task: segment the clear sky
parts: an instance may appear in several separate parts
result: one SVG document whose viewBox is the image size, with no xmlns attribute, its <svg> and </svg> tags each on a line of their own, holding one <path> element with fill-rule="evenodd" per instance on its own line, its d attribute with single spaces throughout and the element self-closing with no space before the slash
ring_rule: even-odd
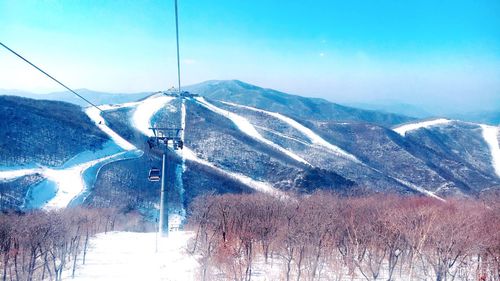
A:
<svg viewBox="0 0 500 281">
<path fill-rule="evenodd" d="M 190 84 L 211 79 L 237 79 L 261 86 L 307 96 L 323 97 L 336 102 L 365 102 L 392 100 L 424 105 L 435 104 L 474 110 L 500 105 L 500 0 L 407 0 L 296 1 L 292 0 L 179 0 L 180 16 L 180 30 L 183 84 Z M 132 92 L 165 89 L 175 85 L 176 77 L 173 0 L 154 1 L 136 0 L 0 0 L 0 41 L 26 56 L 71 87 L 116 92 Z M 0 49 L 0 88 L 43 92 L 63 90 L 5 51 Z"/>
</svg>

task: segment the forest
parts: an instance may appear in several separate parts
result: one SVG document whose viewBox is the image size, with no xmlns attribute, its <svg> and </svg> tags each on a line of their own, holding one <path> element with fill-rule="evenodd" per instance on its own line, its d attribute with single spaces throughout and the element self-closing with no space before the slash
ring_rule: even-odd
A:
<svg viewBox="0 0 500 281">
<path fill-rule="evenodd" d="M 200 257 L 200 280 L 224 280 L 251 281 L 257 273 L 275 280 L 375 280 L 499 280 L 500 254 L 500 201 L 498 195 L 490 195 L 484 200 L 462 199 L 449 199 L 445 202 L 430 198 L 417 196 L 373 195 L 362 197 L 348 197 L 323 192 L 279 199 L 260 194 L 234 195 L 214 195 L 198 197 L 192 205 L 188 226 L 195 234 L 188 251 Z"/>
<path fill-rule="evenodd" d="M 125 214 L 116 209 L 89 209 L 77 207 L 51 211 L 38 210 L 26 213 L 0 213 L 0 276 L 2 281 L 23 280 L 29 281 L 34 280 L 61 280 L 63 271 L 69 270 L 70 275 L 74 276 L 75 272 L 80 264 L 85 264 L 90 239 L 96 234 L 111 231 L 144 231 L 147 225 L 137 213 L 131 213 Z"/>
</svg>

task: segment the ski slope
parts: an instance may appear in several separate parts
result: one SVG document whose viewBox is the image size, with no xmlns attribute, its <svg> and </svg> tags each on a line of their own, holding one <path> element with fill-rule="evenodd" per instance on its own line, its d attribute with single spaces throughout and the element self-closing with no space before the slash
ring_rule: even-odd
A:
<svg viewBox="0 0 500 281">
<path fill-rule="evenodd" d="M 255 139 L 272 147 L 285 154 L 291 158 L 306 165 L 313 166 L 301 157 L 291 151 L 290 151 L 263 137 L 249 121 L 245 118 L 232 112 L 222 109 L 212 104 L 207 101 L 202 97 L 195 97 L 195 100 L 201 105 L 210 110 L 231 120 L 237 127 L 240 131 Z"/>
<path fill-rule="evenodd" d="M 4 181 L 13 179 L 31 174 L 37 173 L 43 176 L 45 180 L 29 189 L 30 199 L 28 197 L 24 207 L 29 209 L 33 208 L 54 209 L 67 207 L 71 201 L 86 191 L 87 187 L 84 173 L 89 169 L 109 162 L 123 159 L 142 154 L 136 147 L 112 130 L 101 115 L 101 111 L 94 107 L 88 107 L 84 111 L 97 127 L 112 139 L 99 151 L 85 151 L 75 156 L 60 167 L 55 168 L 49 167 L 40 167 L 36 168 L 5 171 L 0 171 L 0 180 Z M 125 106 L 132 106 L 136 103 L 130 103 L 125 105 L 111 106 L 104 106 L 103 109 L 113 109 Z M 86 176 L 95 178 L 97 176 L 93 174 Z"/>
<path fill-rule="evenodd" d="M 133 107 L 138 106 L 143 101 L 138 101 L 134 102 L 130 102 L 119 104 L 105 104 L 97 106 L 102 110 L 105 111 L 110 110 L 114 110 L 122 108 Z"/>
<path fill-rule="evenodd" d="M 500 149 L 498 140 L 499 134 L 499 127 L 485 125 L 481 123 L 480 127 L 482 128 L 482 135 L 490 150 L 492 161 L 492 165 L 494 169 L 497 176 L 500 177 Z"/>
<path fill-rule="evenodd" d="M 437 119 L 420 122 L 415 123 L 407 124 L 394 128 L 393 130 L 402 136 L 405 136 L 407 132 L 423 128 L 427 128 L 433 126 L 448 124 L 449 123 L 454 121 L 452 120 L 441 118 L 439 119 Z"/>
<path fill-rule="evenodd" d="M 158 252 L 156 252 L 155 233 L 113 232 L 106 234 L 100 234 L 91 240 L 90 250 L 87 255 L 85 265 L 81 265 L 81 256 L 74 280 L 71 276 L 71 270 L 67 269 L 63 274 L 63 280 L 88 281 L 136 281 L 140 280 L 149 281 L 158 281 L 162 280 L 175 281 L 184 281 L 197 280 L 196 275 L 199 265 L 196 258 L 186 253 L 187 241 L 194 235 L 190 232 L 170 232 L 169 237 L 158 237 Z"/>
<path fill-rule="evenodd" d="M 404 180 L 399 179 L 391 176 L 389 176 L 389 177 L 402 184 L 414 190 L 430 197 L 434 198 L 443 202 L 445 202 L 445 200 L 439 196 L 430 191 Z"/>
<path fill-rule="evenodd" d="M 240 182 L 254 190 L 272 195 L 273 196 L 281 198 L 287 196 L 283 192 L 273 187 L 268 183 L 255 180 L 247 176 L 238 173 L 230 172 L 218 167 L 211 163 L 196 156 L 195 152 L 188 148 L 183 147 L 185 159 L 207 166 L 213 169 L 230 178 Z"/>
<path fill-rule="evenodd" d="M 305 136 L 314 144 L 325 148 L 337 155 L 359 163 L 360 162 L 355 156 L 332 144 L 327 141 L 307 127 L 292 119 L 279 113 L 273 112 L 268 111 L 248 106 L 246 106 L 228 102 L 222 102 L 222 103 L 237 107 L 239 107 L 266 114 L 274 117 L 286 123 L 303 134 Z"/>
<path fill-rule="evenodd" d="M 22 169 L 4 170 L 0 171 L 0 182 L 5 182 L 9 181 L 14 180 L 17 178 L 37 173 L 41 173 L 42 169 L 40 168 L 32 168 L 30 169 Z"/>
<path fill-rule="evenodd" d="M 57 191 L 54 197 L 44 204 L 43 209 L 49 210 L 67 207 L 71 201 L 81 193 L 85 191 L 86 187 L 85 181 L 83 177 L 83 174 L 87 169 L 111 159 L 123 159 L 119 156 L 125 155 L 125 152 L 121 152 L 116 154 L 97 159 L 64 169 L 53 169 L 47 168 L 43 169 L 42 173 L 47 179 L 55 184 L 57 188 Z"/>
<path fill-rule="evenodd" d="M 88 107 L 85 111 L 85 112 L 98 128 L 108 135 L 114 142 L 125 150 L 132 150 L 137 149 L 136 147 L 129 142 L 123 138 L 110 128 L 109 128 L 104 119 L 101 115 L 101 113 L 97 108 L 93 107 Z"/>
<path fill-rule="evenodd" d="M 148 129 L 152 127 L 152 118 L 154 115 L 156 113 L 168 103 L 174 99 L 174 97 L 163 95 L 165 94 L 156 94 L 144 100 L 139 104 L 137 105 L 135 110 L 132 116 L 132 123 L 135 128 L 145 136 L 152 136 L 153 134 L 152 130 Z"/>
</svg>

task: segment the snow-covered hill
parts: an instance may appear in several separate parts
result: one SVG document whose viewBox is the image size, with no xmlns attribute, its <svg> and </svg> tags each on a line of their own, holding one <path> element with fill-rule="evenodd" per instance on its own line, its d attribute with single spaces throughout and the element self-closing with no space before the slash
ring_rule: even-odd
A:
<svg viewBox="0 0 500 281">
<path fill-rule="evenodd" d="M 392 117 L 379 113 L 346 110 L 337 118 L 326 111 L 339 109 L 332 105 L 326 108 L 322 101 L 307 101 L 302 98 L 234 82 L 236 86 L 228 89 L 227 83 L 213 83 L 204 88 L 195 88 L 212 98 L 197 96 L 177 96 L 173 93 L 157 93 L 140 100 L 119 104 L 100 105 L 102 112 L 92 107 L 81 109 L 56 102 L 9 98 L 2 103 L 5 113 L 14 112 L 13 101 L 28 105 L 22 109 L 29 114 L 44 107 L 63 108 L 78 116 L 69 126 L 67 130 L 51 131 L 51 140 L 58 137 L 64 143 L 67 132 L 79 130 L 82 125 L 86 133 L 81 140 L 74 137 L 70 152 L 60 153 L 53 152 L 54 142 L 47 143 L 44 133 L 52 122 L 64 122 L 61 114 L 50 113 L 40 126 L 33 120 L 16 123 L 16 131 L 9 130 L 4 137 L 12 139 L 9 148 L 24 145 L 21 133 L 25 127 L 29 129 L 35 146 L 49 148 L 42 159 L 54 158 L 52 166 L 35 158 L 0 167 L 0 192 L 11 198 L 25 194 L 19 207 L 30 208 L 54 208 L 81 203 L 98 206 L 112 205 L 140 210 L 146 213 L 155 208 L 159 184 L 147 181 L 149 168 L 160 166 L 161 151 L 149 149 L 145 141 L 153 134 L 149 128 L 154 126 L 183 128 L 182 135 L 185 146 L 184 151 L 168 152 L 167 174 L 171 198 L 170 211 L 182 217 L 193 198 L 203 193 L 250 192 L 267 192 L 281 197 L 285 191 L 308 192 L 317 189 L 332 189 L 346 193 L 371 191 L 380 192 L 416 193 L 437 198 L 453 194 L 476 196 L 483 190 L 500 186 L 498 127 L 441 119 L 416 121 L 392 127 Z M 319 114 L 305 113 L 314 106 L 322 110 Z M 219 84 L 223 87 L 222 101 L 213 98 L 220 92 Z M 256 95 L 248 98 L 248 90 Z M 7 160 L 3 154 L 1 163 Z"/>
</svg>

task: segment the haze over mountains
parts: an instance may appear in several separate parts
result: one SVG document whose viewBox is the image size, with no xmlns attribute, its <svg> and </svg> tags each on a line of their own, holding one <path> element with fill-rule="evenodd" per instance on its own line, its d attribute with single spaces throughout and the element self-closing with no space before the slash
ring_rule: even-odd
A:
<svg viewBox="0 0 500 281">
<path fill-rule="evenodd" d="M 458 108 L 448 108 L 444 106 L 437 105 L 430 107 L 394 100 L 383 100 L 356 102 L 333 103 L 339 111 L 343 106 L 346 111 L 352 111 L 356 109 L 361 109 L 386 113 L 391 113 L 415 119 L 442 117 L 466 121 L 496 125 L 500 124 L 500 100 L 491 104 L 485 105 L 485 109 L 480 111 L 467 109 L 466 107 Z M 283 106 L 293 108 L 302 103 L 311 103 L 317 106 L 332 105 L 332 102 L 319 98 L 310 98 L 287 94 L 279 91 L 259 87 L 237 80 L 211 80 L 185 87 L 188 91 L 209 97 L 228 101 L 235 100 L 240 100 L 246 103 L 261 106 L 256 103 L 257 95 L 264 105 L 269 101 L 276 101 L 275 98 L 286 96 L 290 101 L 289 105 L 283 104 L 280 109 L 287 111 Z M 104 104 L 123 103 L 138 100 L 151 94 L 150 92 L 130 93 L 110 93 L 77 88 L 78 93 L 97 104 Z M 0 95 L 13 95 L 36 99 L 42 99 L 64 101 L 83 106 L 88 106 L 84 101 L 66 91 L 43 94 L 38 94 L 25 91 L 16 90 L 0 89 Z M 305 112 L 306 115 L 312 112 Z"/>
<path fill-rule="evenodd" d="M 278 194 L 284 191 L 307 193 L 317 189 L 335 190 L 342 193 L 359 194 L 376 192 L 410 194 L 420 194 L 440 199 L 453 195 L 475 197 L 486 191 L 500 188 L 500 153 L 497 127 L 447 119 L 425 122 L 403 115 L 343 106 L 320 99 L 306 98 L 259 87 L 235 80 L 227 81 L 209 81 L 185 88 L 197 96 L 179 97 L 173 92 L 151 94 L 111 95 L 87 91 L 85 97 L 99 104 L 117 104 L 102 106 L 103 113 L 57 101 L 45 101 L 5 96 L 0 99 L 0 128 L 10 128 L 13 123 L 16 129 L 2 130 L 0 138 L 3 142 L 0 163 L 0 193 L 5 205 L 17 208 L 44 208 L 68 204 L 85 204 L 97 206 L 113 205 L 147 212 L 153 209 L 157 198 L 157 184 L 147 181 L 148 169 L 160 165 L 160 152 L 147 148 L 148 127 L 154 125 L 184 127 L 185 150 L 169 154 L 168 174 L 172 200 L 171 211 L 183 217 L 185 207 L 196 196 L 206 193 L 240 193 L 263 192 Z M 79 189 L 68 191 L 58 175 L 80 179 Z M 43 97 L 50 99 L 73 100 L 70 95 L 59 93 Z M 86 133 L 74 135 L 77 130 Z"/>
</svg>

